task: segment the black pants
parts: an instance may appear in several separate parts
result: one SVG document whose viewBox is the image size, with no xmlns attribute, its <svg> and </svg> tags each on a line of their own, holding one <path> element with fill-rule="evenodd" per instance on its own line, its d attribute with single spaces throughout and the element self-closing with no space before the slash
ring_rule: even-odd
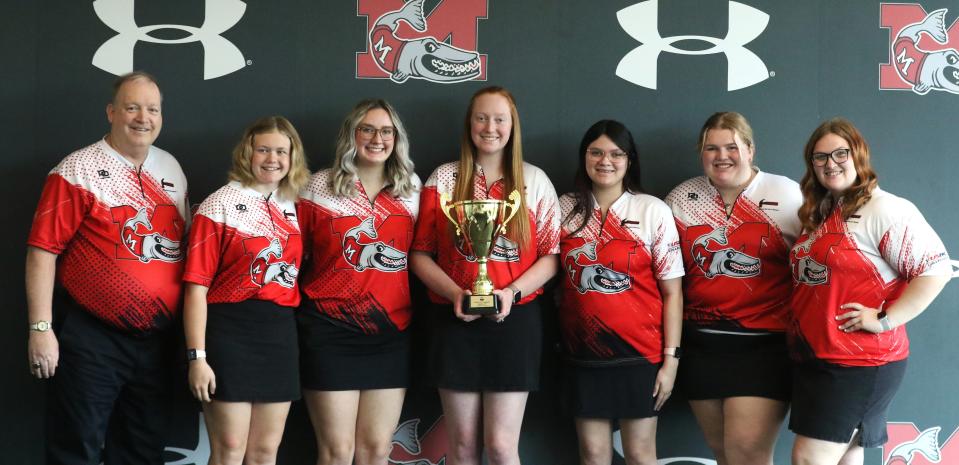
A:
<svg viewBox="0 0 959 465">
<path fill-rule="evenodd" d="M 57 331 L 60 350 L 59 362 L 48 393 L 46 431 L 48 464 L 69 464 L 98 465 L 102 460 L 105 465 L 124 464 L 163 464 L 163 440 L 170 408 L 172 374 L 170 356 L 176 353 L 167 334 L 137 337 L 112 329 L 75 304 L 66 309 L 61 305 L 57 312 L 67 311 Z"/>
</svg>

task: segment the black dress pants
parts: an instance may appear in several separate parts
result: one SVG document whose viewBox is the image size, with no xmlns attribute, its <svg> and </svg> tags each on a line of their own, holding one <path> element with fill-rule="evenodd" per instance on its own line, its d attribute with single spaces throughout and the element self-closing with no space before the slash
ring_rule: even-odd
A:
<svg viewBox="0 0 959 465">
<path fill-rule="evenodd" d="M 59 363 L 48 392 L 46 428 L 47 462 L 52 465 L 98 465 L 102 462 L 106 465 L 133 464 L 162 465 L 163 441 L 170 409 L 172 373 L 171 356 L 176 353 L 168 334 L 157 334 L 141 337 L 124 333 L 106 325 L 82 308 L 73 304 L 58 308 L 58 312 L 66 311 L 57 331 L 60 351 Z"/>
</svg>

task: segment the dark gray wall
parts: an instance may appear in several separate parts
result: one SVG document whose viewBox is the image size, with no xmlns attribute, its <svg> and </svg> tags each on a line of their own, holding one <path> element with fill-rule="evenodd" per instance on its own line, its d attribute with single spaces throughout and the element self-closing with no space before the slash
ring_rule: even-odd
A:
<svg viewBox="0 0 959 465">
<path fill-rule="evenodd" d="M 241 50 L 249 65 L 223 77 L 203 81 L 203 49 L 199 43 L 173 46 L 139 42 L 135 51 L 135 66 L 158 75 L 164 92 L 165 127 L 157 144 L 179 157 L 191 184 L 191 200 L 198 202 L 224 182 L 230 149 L 244 126 L 260 115 L 285 114 L 296 124 L 304 138 L 313 170 L 328 165 L 338 124 L 356 100 L 376 95 L 394 102 L 409 129 L 418 174 L 425 179 L 436 165 L 455 158 L 467 99 L 477 88 L 493 83 L 509 87 L 519 100 L 526 159 L 544 168 L 560 192 L 570 189 L 579 138 L 588 125 L 600 118 L 619 118 L 631 128 L 640 144 L 646 190 L 660 196 L 682 180 L 700 173 L 695 146 L 698 127 L 714 110 L 735 110 L 747 115 L 755 128 L 760 167 L 797 179 L 802 175 L 801 150 L 810 132 L 822 119 L 841 114 L 856 123 L 870 142 L 882 188 L 914 201 L 954 254 L 959 254 L 953 182 L 959 177 L 954 147 L 957 95 L 934 91 L 924 97 L 909 91 L 879 91 L 879 64 L 888 61 L 889 32 L 880 28 L 879 1 L 746 1 L 771 16 L 767 29 L 747 47 L 763 59 L 772 77 L 754 86 L 732 92 L 726 91 L 726 58 L 721 54 L 692 56 L 664 53 L 659 57 L 658 90 L 641 88 L 614 75 L 620 59 L 639 44 L 619 26 L 615 13 L 637 1 L 487 0 L 488 18 L 478 20 L 478 51 L 487 55 L 486 81 L 444 85 L 412 79 L 400 85 L 384 79 L 355 79 L 355 54 L 366 49 L 366 18 L 357 16 L 357 1 L 249 0 L 242 20 L 223 35 Z M 43 384 L 29 377 L 25 361 L 26 323 L 22 284 L 23 244 L 45 174 L 66 154 L 97 139 L 107 131 L 104 110 L 113 76 L 91 65 L 94 50 L 116 33 L 98 19 L 90 1 L 4 1 L 0 23 L 3 79 L 1 87 L 5 182 L 0 185 L 7 202 L 3 276 L 10 305 L 0 316 L 5 333 L 0 431 L 0 463 L 41 463 Z M 909 330 L 914 344 L 907 378 L 890 411 L 890 421 L 915 423 L 919 430 L 941 425 L 943 442 L 959 424 L 959 404 L 950 395 L 959 378 L 959 365 L 953 362 L 957 287 L 953 283 Z M 555 359 L 546 360 L 544 391 L 531 397 L 521 450 L 525 463 L 576 463 L 575 441 L 570 419 L 556 413 Z M 724 37 L 728 31 L 726 0 L 662 0 L 659 9 L 660 36 L 693 35 Z M 676 398 L 660 419 L 660 457 L 710 456 L 687 408 Z M 205 2 L 193 0 L 136 1 L 137 24 L 203 24 Z M 312 434 L 302 406 L 295 404 L 281 454 L 281 464 L 312 463 Z M 196 448 L 196 407 L 184 396 L 169 441 L 172 447 Z M 422 387 L 412 390 L 403 419 L 422 418 L 421 435 L 440 414 L 434 393 Z M 959 0 L 923 1 L 927 11 L 948 7 L 947 25 L 959 14 Z M 792 437 L 787 433 L 780 438 L 776 462 L 787 463 Z M 686 51 L 709 48 L 704 42 L 688 41 L 675 44 Z M 867 451 L 866 464 L 881 464 L 880 450 Z M 186 34 L 168 29 L 153 34 L 170 40 Z M 953 452 L 941 463 L 959 463 L 959 453 Z M 428 12 L 440 1 L 427 0 Z"/>
</svg>

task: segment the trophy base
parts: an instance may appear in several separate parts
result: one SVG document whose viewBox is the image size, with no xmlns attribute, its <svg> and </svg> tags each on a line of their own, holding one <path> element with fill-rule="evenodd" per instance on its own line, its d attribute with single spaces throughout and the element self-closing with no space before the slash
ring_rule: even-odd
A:
<svg viewBox="0 0 959 465">
<path fill-rule="evenodd" d="M 500 313 L 499 302 L 496 295 L 470 295 L 464 297 L 463 306 L 462 306 L 464 314 L 473 315 L 490 315 Z"/>
</svg>

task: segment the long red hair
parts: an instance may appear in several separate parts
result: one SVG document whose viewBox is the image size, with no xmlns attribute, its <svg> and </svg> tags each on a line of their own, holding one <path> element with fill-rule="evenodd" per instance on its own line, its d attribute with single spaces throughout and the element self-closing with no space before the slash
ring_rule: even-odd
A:
<svg viewBox="0 0 959 465">
<path fill-rule="evenodd" d="M 878 186 L 878 179 L 871 166 L 869 147 L 859 130 L 849 121 L 843 118 L 833 118 L 822 123 L 814 131 L 807 142 L 804 151 L 804 159 L 806 171 L 800 183 L 804 199 L 803 203 L 799 210 L 799 217 L 805 231 L 812 231 L 819 227 L 832 212 L 838 202 L 841 203 L 841 214 L 845 221 L 869 200 L 872 192 Z M 829 133 L 843 138 L 849 145 L 851 158 L 857 174 L 857 180 L 842 195 L 839 199 L 834 199 L 817 178 L 812 163 L 813 150 L 817 142 Z"/>
<path fill-rule="evenodd" d="M 523 172 L 522 141 L 519 117 L 515 101 L 511 93 L 503 87 L 490 86 L 479 90 L 472 97 L 466 113 L 461 141 L 461 151 L 453 197 L 454 202 L 474 199 L 473 182 L 477 149 L 471 137 L 471 125 L 473 112 L 476 100 L 482 95 L 493 94 L 503 96 L 509 103 L 512 126 L 510 137 L 505 147 L 502 162 L 504 193 L 507 195 L 514 190 L 520 193 L 521 204 L 516 215 L 508 226 L 506 236 L 519 244 L 522 249 L 530 245 L 532 236 L 526 199 Z"/>
</svg>

